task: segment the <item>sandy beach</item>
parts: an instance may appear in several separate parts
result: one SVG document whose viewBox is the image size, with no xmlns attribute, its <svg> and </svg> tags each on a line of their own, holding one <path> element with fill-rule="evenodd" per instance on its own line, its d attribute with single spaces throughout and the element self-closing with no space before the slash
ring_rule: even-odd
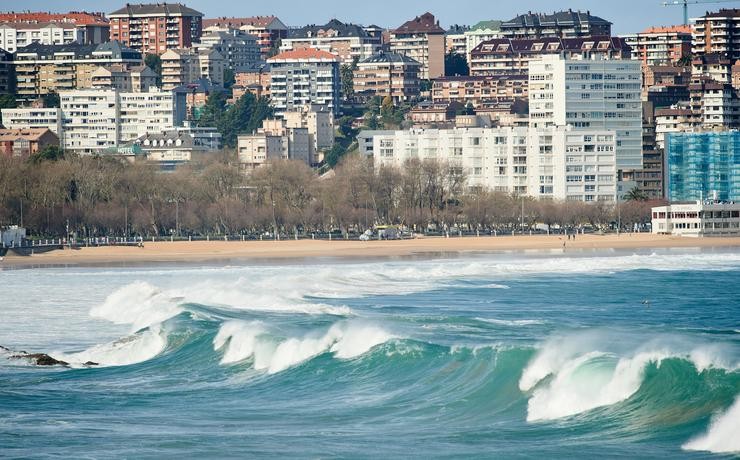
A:
<svg viewBox="0 0 740 460">
<path fill-rule="evenodd" d="M 616 235 L 580 235 L 573 241 L 559 235 L 551 235 L 448 238 L 438 237 L 424 237 L 407 240 L 385 241 L 341 241 L 305 240 L 228 242 L 223 241 L 173 242 L 144 243 L 144 248 L 119 246 L 101 247 L 89 247 L 71 250 L 67 249 L 29 256 L 17 256 L 9 253 L 0 264 L 0 268 L 58 265 L 90 265 L 124 263 L 167 262 L 196 262 L 200 261 L 311 258 L 361 258 L 426 255 L 472 252 L 491 252 L 511 250 L 559 250 L 620 249 L 713 247 L 740 247 L 740 238 L 688 238 L 640 233 Z"/>
</svg>

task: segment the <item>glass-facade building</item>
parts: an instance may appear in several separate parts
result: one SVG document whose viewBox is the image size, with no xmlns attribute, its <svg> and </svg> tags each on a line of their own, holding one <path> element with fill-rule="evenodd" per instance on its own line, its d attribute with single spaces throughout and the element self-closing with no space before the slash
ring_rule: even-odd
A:
<svg viewBox="0 0 740 460">
<path fill-rule="evenodd" d="M 721 200 L 740 201 L 740 131 L 724 131 L 720 132 L 678 133 L 666 134 L 667 198 L 671 201 L 691 201 L 716 197 Z"/>
</svg>

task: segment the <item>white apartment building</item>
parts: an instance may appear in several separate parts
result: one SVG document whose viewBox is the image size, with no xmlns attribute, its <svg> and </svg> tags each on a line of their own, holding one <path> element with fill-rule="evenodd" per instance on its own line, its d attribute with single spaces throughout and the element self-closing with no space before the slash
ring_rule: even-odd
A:
<svg viewBox="0 0 740 460">
<path fill-rule="evenodd" d="M 270 93 L 271 101 L 277 115 L 281 115 L 287 111 L 291 111 L 308 104 L 323 105 L 336 114 L 340 107 L 340 61 L 338 57 L 328 52 L 312 49 L 300 49 L 283 52 L 269 59 L 268 63 L 270 67 Z"/>
<path fill-rule="evenodd" d="M 126 93 L 113 90 L 77 90 L 60 93 L 62 121 L 62 143 L 65 150 L 80 154 L 91 154 L 131 142 L 148 133 L 165 131 L 179 125 L 185 117 L 185 93 L 154 90 L 147 93 Z"/>
<path fill-rule="evenodd" d="M 169 90 L 192 83 L 201 78 L 208 78 L 214 86 L 222 86 L 224 82 L 225 59 L 214 49 L 202 48 L 198 50 L 192 49 L 169 49 L 161 55 L 162 67 L 162 89 Z"/>
<path fill-rule="evenodd" d="M 529 96 L 530 126 L 534 128 L 559 127 L 569 126 L 577 130 L 607 130 L 616 132 L 616 162 L 619 170 L 642 170 L 642 129 L 641 70 L 639 61 L 598 59 L 588 60 L 570 60 L 558 55 L 546 55 L 529 62 Z"/>
<path fill-rule="evenodd" d="M 74 23 L 27 23 L 19 22 L 17 23 L 10 23 L 0 24 L 0 48 L 12 53 L 15 53 L 18 49 L 34 43 L 46 45 L 56 45 L 72 43 L 84 43 L 84 29 L 77 28 Z"/>
<path fill-rule="evenodd" d="M 46 128 L 50 130 L 59 137 L 61 142 L 62 125 L 61 112 L 59 108 L 10 108 L 6 109 L 1 109 L 2 117 L 2 124 L 8 129 Z"/>
<path fill-rule="evenodd" d="M 485 187 L 498 192 L 526 195 L 538 198 L 592 202 L 596 201 L 613 202 L 616 194 L 616 172 L 615 155 L 616 137 L 613 131 L 601 130 L 578 130 L 560 127 L 539 128 L 513 127 L 491 128 L 414 129 L 406 131 L 363 131 L 363 144 L 367 145 L 368 139 L 372 137 L 372 155 L 376 167 L 390 165 L 401 168 L 409 159 L 432 160 L 445 162 L 464 173 L 469 187 Z"/>
</svg>

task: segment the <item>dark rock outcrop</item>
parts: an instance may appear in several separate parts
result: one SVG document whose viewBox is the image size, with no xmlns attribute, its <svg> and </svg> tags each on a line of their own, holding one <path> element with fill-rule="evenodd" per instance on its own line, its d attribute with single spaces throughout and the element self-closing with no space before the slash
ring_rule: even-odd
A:
<svg viewBox="0 0 740 460">
<path fill-rule="evenodd" d="M 50 366 L 61 365 L 65 366 L 70 364 L 64 361 L 58 360 L 46 354 L 42 353 L 31 353 L 29 354 L 20 354 L 11 356 L 11 359 L 29 359 L 35 364 L 39 366 Z"/>
</svg>

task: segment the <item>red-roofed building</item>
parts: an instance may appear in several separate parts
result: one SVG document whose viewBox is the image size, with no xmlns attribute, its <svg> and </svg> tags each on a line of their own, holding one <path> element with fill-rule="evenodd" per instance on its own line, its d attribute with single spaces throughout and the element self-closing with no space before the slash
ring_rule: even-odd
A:
<svg viewBox="0 0 740 460">
<path fill-rule="evenodd" d="M 22 28 L 19 24 L 37 25 L 53 23 L 58 24 L 71 24 L 80 31 L 81 37 L 80 43 L 91 44 L 99 44 L 109 41 L 109 23 L 103 13 L 77 12 L 60 13 L 42 12 L 14 12 L 0 12 L 0 24 L 14 24 L 13 27 Z M 17 47 L 26 46 L 24 45 L 18 45 Z"/>
<path fill-rule="evenodd" d="M 111 39 L 119 41 L 125 45 L 144 54 L 155 54 L 160 55 L 170 49 L 189 48 L 200 40 L 202 33 L 202 13 L 179 3 L 158 3 L 154 4 L 127 4 L 122 8 L 113 12 L 108 15 L 111 22 Z"/>
<path fill-rule="evenodd" d="M 642 61 L 644 66 L 667 65 L 677 64 L 682 58 L 691 54 L 691 26 L 685 25 L 658 27 L 651 27 L 639 33 L 626 35 L 623 36 L 627 45 L 631 46 L 632 58 Z"/>
<path fill-rule="evenodd" d="M 692 41 L 692 52 L 693 56 L 705 54 L 720 53 L 726 54 L 732 61 L 740 59 L 740 47 L 737 45 L 740 40 L 740 9 L 736 8 L 734 9 L 721 9 L 716 12 L 707 12 L 704 16 L 697 18 L 694 25 Z"/>
<path fill-rule="evenodd" d="M 328 52 L 309 48 L 283 52 L 267 60 L 270 67 L 270 89 L 272 104 L 277 114 L 310 104 L 326 106 L 336 114 L 339 110 L 340 100 L 340 61 L 339 57 Z"/>
<path fill-rule="evenodd" d="M 390 41 L 390 47 L 392 52 L 404 55 L 413 59 L 421 64 L 419 79 L 431 79 L 444 76 L 445 30 L 440 27 L 439 23 L 432 14 L 428 12 L 403 24 L 391 32 Z"/>
<path fill-rule="evenodd" d="M 50 130 L 46 128 L 23 128 L 21 129 L 0 129 L 0 155 L 16 157 L 27 157 L 36 153 L 49 146 L 59 146 L 59 138 Z"/>
<path fill-rule="evenodd" d="M 288 27 L 275 16 L 254 16 L 256 17 L 232 18 L 221 17 L 223 18 L 203 19 L 203 28 L 207 31 L 226 31 L 229 29 L 238 29 L 256 37 L 258 45 L 263 59 L 266 59 L 276 52 L 278 43 L 283 39 L 287 37 L 288 31 Z"/>
</svg>

